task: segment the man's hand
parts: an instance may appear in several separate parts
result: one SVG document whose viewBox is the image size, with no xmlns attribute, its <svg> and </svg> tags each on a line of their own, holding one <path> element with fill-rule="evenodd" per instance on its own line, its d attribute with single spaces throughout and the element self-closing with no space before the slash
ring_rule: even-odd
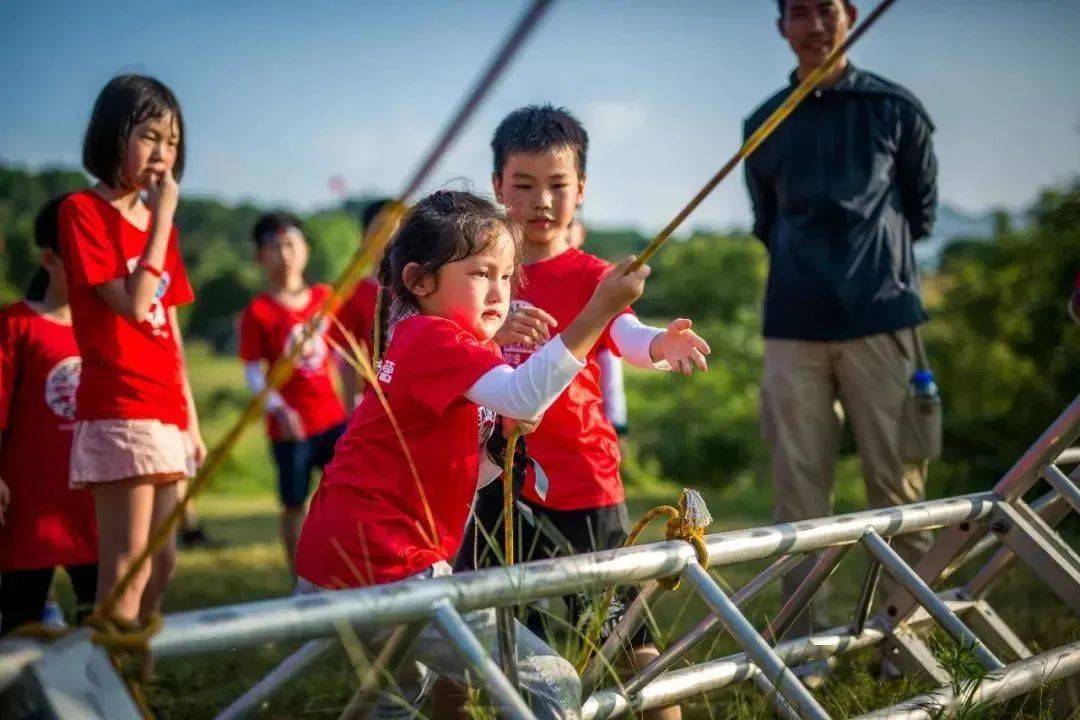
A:
<svg viewBox="0 0 1080 720">
<path fill-rule="evenodd" d="M 301 419 L 298 412 L 286 405 L 282 405 L 274 411 L 274 415 L 284 436 L 284 440 L 295 441 L 302 441 L 306 439 L 307 435 Z"/>
<path fill-rule="evenodd" d="M 523 306 L 512 311 L 494 337 L 495 342 L 502 346 L 513 344 L 520 344 L 528 346 L 541 345 L 550 339 L 550 330 L 557 326 L 557 321 L 549 314 L 540 308 L 532 306 Z"/>
<path fill-rule="evenodd" d="M 650 346 L 650 353 L 655 363 L 665 359 L 669 364 L 673 372 L 680 372 L 688 376 L 692 375 L 695 366 L 702 371 L 707 371 L 707 363 L 705 356 L 712 352 L 705 340 L 691 330 L 692 321 L 684 318 L 677 318 L 671 322 L 664 333 L 656 336 Z"/>
</svg>

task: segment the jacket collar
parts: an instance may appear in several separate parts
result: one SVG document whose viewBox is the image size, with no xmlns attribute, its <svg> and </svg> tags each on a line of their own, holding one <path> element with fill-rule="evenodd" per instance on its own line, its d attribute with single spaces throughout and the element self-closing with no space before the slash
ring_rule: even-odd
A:
<svg viewBox="0 0 1080 720">
<path fill-rule="evenodd" d="M 840 92 L 849 91 L 856 88 L 860 83 L 863 77 L 863 73 L 849 60 L 846 67 L 840 77 L 835 84 L 828 88 L 821 88 L 822 92 Z M 800 84 L 800 83 L 796 69 L 791 72 L 789 76 L 789 80 L 792 90 Z"/>
</svg>

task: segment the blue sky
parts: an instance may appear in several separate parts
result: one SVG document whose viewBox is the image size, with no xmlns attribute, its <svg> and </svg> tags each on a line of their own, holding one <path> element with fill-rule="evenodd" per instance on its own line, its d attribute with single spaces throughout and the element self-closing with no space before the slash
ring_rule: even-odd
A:
<svg viewBox="0 0 1080 720">
<path fill-rule="evenodd" d="M 95 95 L 110 76 L 124 70 L 155 74 L 176 90 L 185 110 L 190 148 L 182 192 L 313 208 L 332 202 L 328 178 L 341 174 L 352 193 L 396 191 L 525 3 L 521 2 L 279 2 L 55 2 L 38 0 L 0 4 L 0 159 L 36 168 L 49 164 L 78 165 L 82 132 Z M 431 189 L 466 177 L 477 190 L 489 192 L 489 135 L 503 114 L 522 104 L 549 101 L 565 105 L 582 118 L 592 138 L 585 216 L 588 222 L 655 229 L 664 224 L 737 147 L 743 116 L 785 82 L 793 57 L 775 30 L 773 0 L 628 2 L 558 1 L 435 175 Z M 1080 175 L 1080 3 L 1075 0 L 901 0 L 856 48 L 853 61 L 910 87 L 936 118 L 942 199 L 967 210 L 1023 206 L 1043 186 Z M 740 175 L 722 185 L 691 219 L 691 224 L 724 227 L 747 224 L 747 204 Z"/>
</svg>

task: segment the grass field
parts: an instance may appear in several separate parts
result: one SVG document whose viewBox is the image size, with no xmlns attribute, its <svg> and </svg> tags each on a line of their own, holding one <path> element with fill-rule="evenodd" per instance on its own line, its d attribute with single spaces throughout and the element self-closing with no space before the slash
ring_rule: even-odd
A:
<svg viewBox="0 0 1080 720">
<path fill-rule="evenodd" d="M 227 544 L 222 550 L 182 552 L 177 573 L 166 599 L 167 612 L 268 598 L 288 594 L 291 588 L 277 539 L 277 518 L 270 463 L 262 428 L 251 428 L 209 490 L 196 504 L 209 533 Z M 294 646 L 266 645 L 223 654 L 159 662 L 148 692 L 157 717 L 190 720 L 212 717 L 283 658 Z M 1020 568 L 989 599 L 1036 652 L 1080 637 L 1080 623 Z M 355 687 L 355 674 L 344 652 L 338 649 L 276 695 L 262 712 L 261 718 L 336 718 Z M 875 655 L 871 651 L 846 659 L 817 694 L 833 717 L 849 716 L 905 698 L 924 687 L 908 681 L 879 683 L 874 675 Z M 236 416 L 245 397 L 239 364 L 196 347 L 191 350 L 192 373 L 208 443 L 220 436 Z M 716 521 L 713 531 L 766 524 L 771 501 L 767 482 L 743 476 L 719 492 L 703 488 Z M 748 688 L 693 700 L 684 706 L 687 718 L 735 718 L 770 717 L 767 707 Z M 656 607 L 663 646 L 706 615 L 703 606 L 684 589 L 665 595 Z M 853 551 L 833 579 L 832 621 L 838 625 L 849 619 L 866 563 L 861 551 Z M 680 486 L 654 481 L 647 487 L 629 488 L 632 519 L 652 506 L 675 501 Z M 864 503 L 852 460 L 846 460 L 837 491 L 837 513 L 859 509 Z M 978 717 L 1049 717 L 1049 694 L 1039 692 L 1020 704 L 993 709 Z M 762 567 L 763 563 L 720 569 L 717 575 L 730 586 L 739 586 Z M 769 590 L 749 609 L 758 624 L 778 607 L 775 589 Z M 723 637 L 698 652 L 716 657 L 736 650 L 728 638 Z M 662 523 L 658 522 L 644 541 L 660 538 Z"/>
</svg>

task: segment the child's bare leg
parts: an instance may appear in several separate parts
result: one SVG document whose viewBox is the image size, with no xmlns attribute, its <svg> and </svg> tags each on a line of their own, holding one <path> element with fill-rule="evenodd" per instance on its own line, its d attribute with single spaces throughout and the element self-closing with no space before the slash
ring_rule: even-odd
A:
<svg viewBox="0 0 1080 720">
<path fill-rule="evenodd" d="M 440 677 L 434 683 L 432 693 L 433 716 L 450 720 L 467 720 L 470 716 L 466 708 L 468 700 L 468 692 L 466 688 L 446 678 Z"/>
<path fill-rule="evenodd" d="M 176 532 L 174 527 L 165 544 L 151 559 L 151 574 L 144 590 L 139 615 L 144 622 L 150 615 L 160 610 L 165 591 L 172 576 L 176 561 Z M 179 499 L 179 483 L 171 483 L 155 486 L 154 502 L 151 523 L 151 534 L 155 531 L 175 508 Z"/>
<path fill-rule="evenodd" d="M 655 645 L 649 644 L 633 648 L 633 662 L 635 672 L 643 668 L 659 656 L 659 651 Z M 640 717 L 644 720 L 682 720 L 681 707 L 677 705 L 672 705 L 667 707 L 654 709 L 643 712 Z"/>
<path fill-rule="evenodd" d="M 138 554 L 145 546 L 148 539 L 154 503 L 155 487 L 151 484 L 122 481 L 95 485 L 93 489 L 99 532 L 99 569 L 96 600 L 99 604 L 110 592 Z M 133 621 L 139 616 L 140 601 L 151 572 L 150 564 L 145 564 L 120 596 L 114 610 L 116 616 Z"/>
</svg>

